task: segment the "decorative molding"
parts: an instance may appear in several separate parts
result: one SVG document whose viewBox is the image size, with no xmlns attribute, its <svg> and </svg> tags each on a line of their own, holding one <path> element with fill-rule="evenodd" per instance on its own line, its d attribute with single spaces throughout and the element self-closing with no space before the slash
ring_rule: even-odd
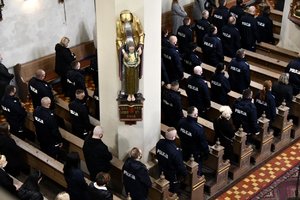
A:
<svg viewBox="0 0 300 200">
<path fill-rule="evenodd" d="M 300 26 L 300 1 L 298 0 L 293 0 L 291 4 L 290 5 L 290 10 L 288 18 L 293 22 L 298 25 Z"/>
</svg>

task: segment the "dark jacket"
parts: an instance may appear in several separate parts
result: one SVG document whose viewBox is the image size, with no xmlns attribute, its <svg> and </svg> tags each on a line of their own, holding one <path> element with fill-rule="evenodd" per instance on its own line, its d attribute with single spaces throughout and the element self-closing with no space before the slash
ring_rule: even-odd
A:
<svg viewBox="0 0 300 200">
<path fill-rule="evenodd" d="M 291 85 L 287 85 L 277 81 L 278 82 L 273 83 L 272 89 L 272 93 L 275 97 L 276 108 L 282 104 L 283 100 L 285 100 L 287 106 L 290 107 L 290 106 L 292 102 L 293 96 L 293 89 Z"/>
<path fill-rule="evenodd" d="M 241 38 L 239 30 L 233 25 L 228 24 L 228 25 L 223 26 L 222 30 L 221 31 L 221 37 L 223 49 L 224 55 L 231 57 L 231 58 L 235 56 L 238 49 L 240 49 L 241 43 Z"/>
<path fill-rule="evenodd" d="M 190 44 L 192 43 L 194 38 L 193 37 L 193 33 L 192 29 L 190 25 L 183 25 L 178 28 L 177 33 L 178 45 L 180 53 L 185 53 L 189 51 Z"/>
<path fill-rule="evenodd" d="M 88 169 L 90 173 L 90 177 L 93 182 L 98 172 L 107 172 L 110 170 L 111 166 L 112 155 L 109 151 L 107 146 L 105 145 L 101 139 L 96 139 L 92 138 L 92 134 L 89 134 L 85 140 L 83 147 L 83 151 L 87 166 Z"/>
<path fill-rule="evenodd" d="M 123 176 L 123 183 L 125 187 L 126 194 L 130 193 L 132 200 L 143 200 L 147 199 L 148 193 L 149 188 L 152 186 L 152 183 L 149 176 L 148 171 L 145 165 L 139 161 L 135 160 L 131 158 L 128 158 L 125 162 L 122 168 Z"/>
<path fill-rule="evenodd" d="M 88 192 L 89 200 L 113 200 L 113 196 L 111 192 L 105 187 L 100 187 L 99 189 L 95 187 L 95 183 L 93 182 L 91 182 L 88 187 Z"/>
<path fill-rule="evenodd" d="M 1 63 L 0 64 L 0 101 L 3 95 L 4 95 L 6 86 L 9 85 L 10 81 L 14 78 L 14 75 L 9 73 L 7 68 Z"/>
<path fill-rule="evenodd" d="M 15 196 L 17 195 L 17 191 L 16 188 L 13 183 L 13 179 L 2 169 L 0 167 L 0 187 L 4 188 L 7 191 L 11 194 Z"/>
<path fill-rule="evenodd" d="M 270 19 L 269 14 L 264 13 L 262 14 L 256 18 L 258 27 L 259 36 L 261 41 L 264 42 L 268 43 L 275 44 L 275 40 L 273 34 L 273 21 Z"/>
<path fill-rule="evenodd" d="M 199 57 L 194 51 L 190 50 L 189 52 L 185 54 L 182 60 L 183 68 L 184 66 L 184 71 L 190 74 L 194 73 L 193 72 L 193 68 L 196 66 L 200 66 L 202 62 L 201 61 Z"/>
<path fill-rule="evenodd" d="M 68 173 L 64 172 L 64 177 L 67 183 L 67 191 L 70 196 L 70 199 L 73 200 L 80 200 L 87 199 L 87 192 L 88 186 L 86 182 L 85 181 L 83 171 L 78 168 L 73 168 L 69 170 L 68 169 Z"/>
<path fill-rule="evenodd" d="M 67 73 L 67 71 L 71 69 L 71 63 L 76 59 L 75 57 L 70 50 L 70 49 L 65 47 L 58 43 L 55 47 L 56 54 L 55 59 L 55 71 L 58 75 L 63 76 Z"/>
<path fill-rule="evenodd" d="M 208 34 L 204 36 L 202 49 L 203 53 L 203 62 L 207 64 L 211 65 L 214 67 L 219 63 L 224 61 L 224 57 L 222 43 L 220 39 L 220 38 L 215 35 L 212 35 Z"/>
<path fill-rule="evenodd" d="M 166 84 L 170 84 L 170 82 L 168 74 L 166 70 L 166 68 L 164 64 L 163 59 L 161 59 L 161 81 L 163 81 L 165 85 Z"/>
<path fill-rule="evenodd" d="M 25 188 L 23 188 L 21 187 L 18 191 L 18 197 L 22 200 L 43 200 L 44 198 L 42 194 L 40 193 L 42 192 L 37 191 L 29 190 Z"/>
<path fill-rule="evenodd" d="M 194 28 L 196 34 L 196 38 L 197 44 L 198 46 L 202 47 L 203 43 L 203 39 L 206 34 L 208 34 L 209 29 L 210 25 L 209 21 L 207 19 L 201 18 L 203 19 L 198 20 L 195 25 Z"/>
<path fill-rule="evenodd" d="M 298 94 L 300 91 L 300 58 L 298 58 L 291 61 L 290 61 L 286 69 L 285 70 L 286 73 L 289 73 L 289 83 L 292 85 L 293 89 L 293 95 L 298 95 Z"/>
<path fill-rule="evenodd" d="M 214 12 L 212 16 L 212 18 L 211 23 L 215 25 L 216 26 L 218 30 L 218 34 L 221 35 L 221 30 L 223 26 L 227 24 L 228 19 L 230 15 L 229 16 L 229 12 L 228 8 L 222 5 L 220 5 Z"/>
<path fill-rule="evenodd" d="M 72 69 L 68 71 L 66 76 L 67 80 L 67 90 L 65 95 L 70 97 L 72 100 L 75 99 L 75 93 L 77 89 L 81 89 L 85 91 L 86 98 L 88 95 L 85 83 L 84 76 L 81 72 L 82 71 L 78 70 Z"/>
<path fill-rule="evenodd" d="M 240 22 L 239 26 L 239 30 L 241 35 L 241 43 L 242 47 L 248 50 L 255 51 L 256 49 L 256 42 L 260 42 L 259 34 L 257 26 L 257 22 L 256 18 L 253 17 L 255 16 L 248 14 L 250 13 L 246 13 L 246 14 L 242 16 Z"/>
<path fill-rule="evenodd" d="M 198 75 L 194 74 L 188 78 L 187 81 L 186 92 L 188 97 L 189 105 L 189 106 L 193 106 L 197 107 L 199 111 L 203 112 L 209 108 L 210 108 L 210 97 L 208 87 L 205 81 Z"/>
<path fill-rule="evenodd" d="M 212 76 L 211 83 L 211 88 L 210 92 L 211 96 L 211 100 L 223 105 L 228 105 L 228 94 L 231 90 L 231 87 L 229 81 L 225 76 L 224 73 L 216 73 Z"/>
<path fill-rule="evenodd" d="M 276 114 L 276 109 L 275 98 L 272 94 L 271 91 L 267 91 L 265 97 L 265 99 L 263 100 L 260 99 L 260 95 L 261 91 L 256 95 L 254 102 L 257 109 L 257 114 L 258 118 L 262 116 L 263 112 L 265 112 L 266 116 L 270 121 L 270 125 L 275 118 Z"/>
<path fill-rule="evenodd" d="M 181 148 L 182 148 L 183 158 L 184 161 L 188 161 L 190 158 L 192 153 L 194 157 L 196 162 L 199 162 L 200 157 L 202 158 L 207 156 L 209 152 L 208 144 L 206 139 L 205 136 L 204 129 L 201 125 L 197 123 L 197 118 L 193 118 L 193 117 L 188 116 L 185 118 L 181 119 L 178 125 L 177 129 L 180 140 Z"/>
<path fill-rule="evenodd" d="M 229 80 L 231 87 L 232 90 L 238 92 L 238 93 L 242 93 L 244 89 L 247 89 L 250 85 L 250 80 L 251 82 L 250 75 L 250 67 L 246 60 L 245 59 L 241 59 L 236 57 L 235 59 L 234 57 L 228 65 L 228 68 Z"/>
<path fill-rule="evenodd" d="M 229 11 L 230 13 L 230 15 L 234 16 L 236 19 L 238 24 L 241 18 L 245 13 L 243 7 L 239 5 L 234 5 L 236 6 L 232 6 Z"/>
</svg>

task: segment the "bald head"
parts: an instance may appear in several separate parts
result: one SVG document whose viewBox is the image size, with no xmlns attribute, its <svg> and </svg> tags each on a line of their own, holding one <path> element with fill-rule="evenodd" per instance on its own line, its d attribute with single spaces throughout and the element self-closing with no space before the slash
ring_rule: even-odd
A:
<svg viewBox="0 0 300 200">
<path fill-rule="evenodd" d="M 250 6 L 248 9 L 248 13 L 252 15 L 255 15 L 256 10 L 255 6 Z"/>
<path fill-rule="evenodd" d="M 194 68 L 194 74 L 201 75 L 202 75 L 203 71 L 201 66 L 197 66 L 195 67 Z"/>
<path fill-rule="evenodd" d="M 45 108 L 50 108 L 51 104 L 51 99 L 48 97 L 43 97 L 41 100 L 41 106 Z"/>
<path fill-rule="evenodd" d="M 169 140 L 175 140 L 177 133 L 176 129 L 173 127 L 169 127 L 171 128 L 168 128 L 166 133 L 165 134 L 165 138 Z"/>
<path fill-rule="evenodd" d="M 40 69 L 36 71 L 35 75 L 37 79 L 42 80 L 44 79 L 46 74 L 44 70 Z"/>
<path fill-rule="evenodd" d="M 101 139 L 103 136 L 103 130 L 101 126 L 96 126 L 93 131 L 93 134 L 92 138 L 99 139 Z"/>
<path fill-rule="evenodd" d="M 204 19 L 208 19 L 209 15 L 209 11 L 205 10 L 202 12 L 202 16 Z"/>
<path fill-rule="evenodd" d="M 230 16 L 228 19 L 228 24 L 235 25 L 236 23 L 236 18 L 234 16 Z"/>
<path fill-rule="evenodd" d="M 176 45 L 177 43 L 177 37 L 173 35 L 171 37 L 170 35 L 169 41 L 172 45 Z"/>
</svg>

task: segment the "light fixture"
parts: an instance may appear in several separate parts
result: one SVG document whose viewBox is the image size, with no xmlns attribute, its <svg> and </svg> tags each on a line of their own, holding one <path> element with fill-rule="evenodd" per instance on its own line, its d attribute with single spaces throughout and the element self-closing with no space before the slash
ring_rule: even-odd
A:
<svg viewBox="0 0 300 200">
<path fill-rule="evenodd" d="M 2 8 L 4 7 L 4 3 L 3 0 L 0 0 L 0 21 L 4 20 L 3 19 L 2 14 Z"/>
</svg>

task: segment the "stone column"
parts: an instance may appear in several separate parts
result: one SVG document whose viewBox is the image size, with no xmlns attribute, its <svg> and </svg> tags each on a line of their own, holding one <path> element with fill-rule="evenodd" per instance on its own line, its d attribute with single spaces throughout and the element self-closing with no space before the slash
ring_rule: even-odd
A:
<svg viewBox="0 0 300 200">
<path fill-rule="evenodd" d="M 160 65 L 161 53 L 161 41 L 160 37 L 161 29 L 161 0 L 155 2 L 147 0 L 96 0 L 96 7 L 97 40 L 98 52 L 100 102 L 100 120 L 101 124 L 104 128 L 105 134 L 103 139 L 108 146 L 112 148 L 114 154 L 123 159 L 132 147 L 137 146 L 143 150 L 144 161 L 148 159 L 149 150 L 154 147 L 160 136 L 160 76 L 161 69 Z M 135 125 L 127 125 L 119 121 L 117 96 L 120 89 L 120 81 L 118 75 L 118 60 L 116 48 L 116 21 L 119 17 L 120 12 L 125 9 L 129 10 L 140 19 L 145 33 L 145 41 L 143 55 L 143 76 L 140 80 L 140 85 L 139 90 L 145 98 L 143 112 L 143 120 Z"/>
</svg>

